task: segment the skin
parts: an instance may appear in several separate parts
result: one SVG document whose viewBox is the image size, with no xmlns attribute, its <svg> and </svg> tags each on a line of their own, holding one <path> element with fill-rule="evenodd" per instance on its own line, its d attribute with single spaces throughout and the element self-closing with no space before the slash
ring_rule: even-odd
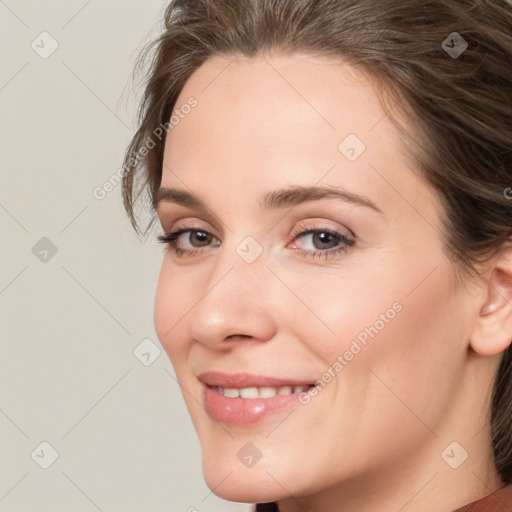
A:
<svg viewBox="0 0 512 512">
<path fill-rule="evenodd" d="M 198 251 L 189 255 L 177 255 L 171 246 L 166 247 L 157 288 L 154 317 L 157 334 L 174 367 L 201 446 L 205 481 L 216 494 L 228 500 L 247 502 L 278 501 L 281 511 L 337 511 L 342 503 L 344 512 L 450 511 L 502 487 L 491 458 L 486 407 L 502 351 L 508 346 L 512 327 L 510 309 L 510 252 L 504 252 L 482 269 L 482 277 L 456 285 L 454 263 L 448 258 L 440 230 L 443 212 L 438 194 L 419 175 L 377 98 L 375 84 L 347 63 L 313 56 L 277 54 L 250 58 L 217 56 L 204 63 L 187 81 L 177 102 L 177 109 L 193 95 L 199 104 L 170 131 L 166 139 L 162 185 L 195 193 L 209 207 L 207 212 L 165 201 L 156 208 L 163 230 L 185 225 L 213 235 L 203 246 L 188 232 L 179 237 L 178 248 Z M 219 425 L 203 409 L 203 388 L 196 376 L 203 371 L 242 372 L 315 381 L 349 348 L 353 339 L 397 302 L 403 307 L 333 379 L 306 405 L 299 404 L 252 426 Z M 382 211 L 327 197 L 281 209 L 264 209 L 263 194 L 294 185 L 323 185 L 339 187 L 371 200 Z M 330 257 L 311 256 L 312 251 L 327 252 L 311 235 L 292 235 L 295 228 L 332 229 L 355 238 L 355 244 Z M 350 132 L 363 141 L 367 149 L 352 163 L 337 148 Z M 235 250 L 248 235 L 253 236 L 264 252 L 250 265 Z M 470 456 L 455 470 L 440 455 L 455 440 Z M 253 468 L 244 467 L 236 453 L 249 441 L 263 454 Z"/>
</svg>

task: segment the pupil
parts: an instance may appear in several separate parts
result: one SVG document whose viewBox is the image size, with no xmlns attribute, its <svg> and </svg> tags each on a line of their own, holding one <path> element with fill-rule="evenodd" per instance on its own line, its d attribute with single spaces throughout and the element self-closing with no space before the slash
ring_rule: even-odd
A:
<svg viewBox="0 0 512 512">
<path fill-rule="evenodd" d="M 322 244 L 331 244 L 332 246 L 332 236 L 330 233 L 324 232 L 321 232 L 314 234 L 314 238 L 316 238 L 315 242 L 319 241 L 320 246 Z"/>
<path fill-rule="evenodd" d="M 196 240 L 200 243 L 203 243 L 208 241 L 208 234 L 202 231 L 197 231 L 195 232 L 195 236 Z"/>
</svg>

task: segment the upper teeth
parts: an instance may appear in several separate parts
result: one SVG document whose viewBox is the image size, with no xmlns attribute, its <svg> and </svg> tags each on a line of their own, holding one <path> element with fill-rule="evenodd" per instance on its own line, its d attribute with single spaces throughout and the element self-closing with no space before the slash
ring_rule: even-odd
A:
<svg viewBox="0 0 512 512">
<path fill-rule="evenodd" d="M 269 398 L 278 395 L 282 395 L 297 394 L 308 390 L 310 386 L 289 386 L 273 387 L 260 387 L 236 388 L 228 388 L 216 387 L 217 391 L 227 397 L 231 398 L 235 398 L 239 397 L 252 399 L 253 398 Z"/>
</svg>

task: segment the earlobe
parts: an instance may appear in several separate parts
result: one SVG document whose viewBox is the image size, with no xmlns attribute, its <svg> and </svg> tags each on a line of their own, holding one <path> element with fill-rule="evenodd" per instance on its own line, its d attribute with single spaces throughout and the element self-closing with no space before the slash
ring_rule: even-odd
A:
<svg viewBox="0 0 512 512">
<path fill-rule="evenodd" d="M 498 354 L 504 351 L 511 344 L 512 330 L 512 245 L 508 240 L 503 246 L 495 266 L 491 271 L 487 284 L 487 299 L 480 309 L 479 314 L 474 326 L 471 338 L 471 347 L 476 353 L 486 356 Z"/>
</svg>

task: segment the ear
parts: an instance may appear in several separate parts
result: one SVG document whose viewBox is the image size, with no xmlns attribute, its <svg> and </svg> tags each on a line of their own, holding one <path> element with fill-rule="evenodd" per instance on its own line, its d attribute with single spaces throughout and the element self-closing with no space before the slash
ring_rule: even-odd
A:
<svg viewBox="0 0 512 512">
<path fill-rule="evenodd" d="M 495 258 L 495 262 L 489 272 L 489 276 L 486 281 L 487 291 L 487 297 L 481 308 L 473 329 L 470 343 L 472 350 L 481 355 L 494 355 L 502 352 L 510 345 L 512 336 L 512 239 L 508 238 L 503 244 Z"/>
</svg>

